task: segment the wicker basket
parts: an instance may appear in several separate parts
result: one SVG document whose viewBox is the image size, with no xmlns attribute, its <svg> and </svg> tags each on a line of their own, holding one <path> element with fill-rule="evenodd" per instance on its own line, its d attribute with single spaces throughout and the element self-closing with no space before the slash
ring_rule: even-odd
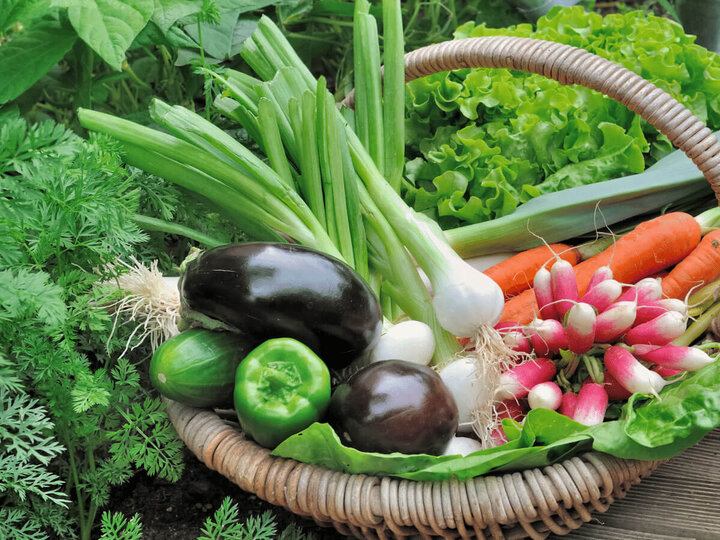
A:
<svg viewBox="0 0 720 540">
<path fill-rule="evenodd" d="M 319 525 L 334 526 L 340 533 L 361 538 L 403 538 L 411 536 L 453 538 L 543 538 L 550 532 L 562 535 L 590 520 L 592 511 L 603 512 L 632 485 L 649 475 L 660 462 L 618 459 L 595 451 L 543 468 L 501 475 L 489 475 L 465 481 L 419 482 L 386 477 L 347 474 L 270 455 L 270 451 L 246 439 L 236 424 L 225 421 L 212 411 L 200 410 L 169 401 L 167 411 L 181 438 L 200 460 L 244 489 L 297 514 L 313 518 Z M 431 74 L 460 68 L 481 67 L 507 68 L 541 74 L 565 84 L 579 84 L 595 89 L 622 103 L 655 126 L 691 158 L 708 179 L 720 200 L 720 143 L 707 127 L 671 96 L 630 71 L 582 49 L 535 39 L 508 37 L 487 37 L 451 41 L 419 49 L 406 55 L 406 81 Z"/>
</svg>

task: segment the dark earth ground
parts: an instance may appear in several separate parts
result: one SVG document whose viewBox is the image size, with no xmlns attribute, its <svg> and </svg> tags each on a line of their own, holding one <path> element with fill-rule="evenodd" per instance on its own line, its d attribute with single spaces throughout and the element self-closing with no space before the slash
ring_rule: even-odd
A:
<svg viewBox="0 0 720 540">
<path fill-rule="evenodd" d="M 110 502 L 104 510 L 122 513 L 129 517 L 136 513 L 140 514 L 145 540 L 196 540 L 201 534 L 201 530 L 206 519 L 212 515 L 226 496 L 238 504 L 241 520 L 251 516 L 258 516 L 269 509 L 274 512 L 278 533 L 293 525 L 316 540 L 326 540 L 342 538 L 334 529 L 320 528 L 311 520 L 305 520 L 281 508 L 274 506 L 243 490 L 216 472 L 208 469 L 186 448 L 185 453 L 186 468 L 181 479 L 175 483 L 147 476 L 144 472 L 139 473 L 129 482 L 114 489 Z"/>
</svg>

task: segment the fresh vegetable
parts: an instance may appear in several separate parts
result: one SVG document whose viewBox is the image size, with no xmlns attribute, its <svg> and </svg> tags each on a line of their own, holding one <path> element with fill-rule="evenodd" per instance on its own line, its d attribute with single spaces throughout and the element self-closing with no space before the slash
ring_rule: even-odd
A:
<svg viewBox="0 0 720 540">
<path fill-rule="evenodd" d="M 236 371 L 234 394 L 234 403 L 241 428 L 262 446 L 273 448 L 285 439 L 323 418 L 331 399 L 330 376 L 327 366 L 315 353 L 302 343 L 290 338 L 270 339 L 252 350 L 241 362 Z"/>
<path fill-rule="evenodd" d="M 635 326 L 645 323 L 667 312 L 672 311 L 680 313 L 683 317 L 687 317 L 688 313 L 688 306 L 685 301 L 673 298 L 667 298 L 659 300 L 646 302 L 641 305 L 638 305 L 636 319 L 634 325 Z"/>
<path fill-rule="evenodd" d="M 530 353 L 532 349 L 530 341 L 523 331 L 523 327 L 513 322 L 506 321 L 497 324 L 495 328 L 502 337 L 505 345 L 515 352 Z"/>
<path fill-rule="evenodd" d="M 632 349 L 633 355 L 640 359 L 657 364 L 666 368 L 688 371 L 696 371 L 715 361 L 707 353 L 700 349 L 695 347 L 684 347 L 672 345 L 666 345 L 659 347 L 652 345 L 635 345 Z"/>
<path fill-rule="evenodd" d="M 565 315 L 579 298 L 578 290 L 578 286 L 573 267 L 570 263 L 564 260 L 559 260 L 553 264 L 551 271 L 551 286 L 555 308 L 559 317 L 563 318 Z"/>
<path fill-rule="evenodd" d="M 236 369 L 249 350 L 242 337 L 228 332 L 215 332 L 203 329 L 190 329 L 164 342 L 153 354 L 149 367 L 150 381 L 166 397 L 194 407 L 227 407 L 232 405 Z"/>
<path fill-rule="evenodd" d="M 539 307 L 539 312 L 542 319 L 558 319 L 559 317 L 556 306 L 554 302 L 551 281 L 551 272 L 542 266 L 535 274 L 533 284 L 534 286 L 533 290 L 537 306 Z M 508 303 L 503 313 L 503 318 L 507 309 Z"/>
<path fill-rule="evenodd" d="M 545 358 L 536 358 L 525 363 L 510 369 L 501 375 L 500 386 L 496 393 L 496 399 L 501 400 L 508 400 L 514 398 L 521 398 L 526 396 L 532 387 L 543 382 L 549 381 L 555 376 L 556 370 L 555 364 L 552 360 Z"/>
<path fill-rule="evenodd" d="M 529 405 L 531 409 L 544 408 L 554 410 L 558 409 L 560 407 L 563 400 L 563 394 L 558 385 L 550 381 L 538 384 L 531 388 L 527 396 Z"/>
<path fill-rule="evenodd" d="M 604 281 L 613 279 L 613 274 L 612 269 L 608 266 L 602 266 L 597 268 L 593 274 L 588 285 L 587 290 L 588 292 L 592 290 L 595 286 Z"/>
<path fill-rule="evenodd" d="M 587 426 L 594 426 L 602 423 L 606 412 L 608 401 L 608 395 L 602 385 L 592 383 L 588 383 L 583 386 L 579 392 L 572 416 L 573 420 Z"/>
<path fill-rule="evenodd" d="M 622 285 L 617 281 L 613 279 L 606 279 L 591 288 L 580 298 L 580 302 L 587 304 L 595 308 L 598 313 L 605 311 L 608 307 L 619 299 L 622 293 Z"/>
<path fill-rule="evenodd" d="M 705 235 L 698 246 L 672 269 L 669 275 L 662 280 L 662 292 L 670 298 L 684 299 L 691 290 L 697 289 L 711 282 L 720 276 L 720 230 L 716 230 Z"/>
<path fill-rule="evenodd" d="M 624 338 L 624 342 L 629 345 L 645 344 L 654 345 L 664 345 L 681 336 L 684 332 L 686 328 L 686 317 L 675 311 L 669 311 L 647 322 L 636 326 L 629 330 Z"/>
<path fill-rule="evenodd" d="M 631 393 L 623 387 L 609 371 L 603 371 L 603 387 L 607 392 L 609 399 L 625 401 L 630 397 Z"/>
<path fill-rule="evenodd" d="M 646 304 L 650 302 L 659 301 L 662 297 L 663 292 L 661 287 L 660 280 L 651 277 L 649 278 L 645 278 L 628 288 L 628 290 L 619 297 L 617 301 L 620 302 L 625 301 L 636 302 L 638 306 Z"/>
<path fill-rule="evenodd" d="M 312 249 L 291 244 L 250 243 L 218 247 L 203 252 L 187 263 L 180 282 L 180 291 L 184 317 L 191 317 L 196 313 L 239 330 L 254 347 L 271 338 L 292 337 L 309 346 L 333 369 L 340 369 L 369 352 L 379 338 L 381 330 L 381 315 L 378 301 L 369 286 L 348 265 Z"/>
<path fill-rule="evenodd" d="M 416 454 L 420 453 L 435 455 L 442 454 L 458 428 L 458 408 L 452 395 L 443 383 L 439 375 L 430 368 L 413 363 L 396 360 L 389 360 L 370 364 L 357 372 L 334 390 L 330 409 L 331 423 L 342 438 L 354 448 L 370 452 Z"/>
<path fill-rule="evenodd" d="M 533 234 L 555 243 L 597 228 L 591 216 L 598 201 L 607 224 L 658 208 L 681 197 L 682 190 L 662 195 L 663 188 L 701 177 L 690 161 L 659 163 L 634 178 L 625 175 L 639 172 L 671 149 L 666 138 L 649 125 L 606 96 L 577 86 L 568 87 L 537 74 L 521 73 L 507 69 L 466 69 L 427 76 L 409 83 L 408 124 L 408 178 L 412 183 L 406 197 L 415 209 L 436 217 L 447 231 L 453 245 L 466 257 L 490 249 L 525 249 L 541 244 Z M 536 30 L 527 24 L 500 29 L 470 23 L 458 29 L 456 38 L 496 35 L 530 36 L 573 45 L 613 60 L 669 91 L 717 130 L 720 124 L 714 80 L 705 74 L 720 67 L 716 54 L 701 52 L 674 22 L 646 15 L 639 11 L 604 18 L 579 8 L 555 11 L 539 20 Z"/>
<path fill-rule="evenodd" d="M 568 337 L 565 329 L 559 321 L 552 319 L 546 320 L 537 320 L 525 328 L 533 350 L 538 356 L 544 357 L 558 353 L 560 349 L 564 349 L 568 347 Z"/>
<path fill-rule="evenodd" d="M 595 341 L 596 325 L 597 316 L 593 307 L 586 303 L 578 302 L 569 311 L 567 316 L 566 325 L 567 342 L 569 350 L 577 354 L 582 354 L 588 352 Z"/>
<path fill-rule="evenodd" d="M 568 417 L 572 418 L 577 405 L 578 395 L 572 392 L 568 392 L 563 394 L 561 404 L 559 409 L 559 413 Z"/>
<path fill-rule="evenodd" d="M 425 323 L 410 320 L 401 322 L 390 327 L 381 335 L 378 342 L 373 349 L 371 358 L 373 362 L 388 360 L 403 360 L 429 366 L 432 360 L 435 346 L 432 330 Z"/>
<path fill-rule="evenodd" d="M 690 215 L 679 212 L 673 212 L 641 223 L 631 232 L 621 237 L 617 242 L 602 253 L 577 265 L 574 269 L 580 294 L 585 293 L 595 271 L 602 266 L 610 266 L 617 281 L 627 283 L 634 283 L 643 278 L 654 274 L 679 262 L 695 248 L 700 240 L 701 232 L 698 222 Z M 531 321 L 535 310 L 533 293 L 523 293 L 506 302 L 501 320 L 513 320 L 525 324 Z"/>
<path fill-rule="evenodd" d="M 666 383 L 659 374 L 651 371 L 645 367 L 633 356 L 631 352 L 624 348 L 619 346 L 612 346 L 606 350 L 604 357 L 605 365 L 608 371 L 618 382 L 621 386 L 632 393 L 641 393 L 649 395 L 657 395 Z"/>
<path fill-rule="evenodd" d="M 624 301 L 626 302 L 616 302 L 607 309 L 598 315 L 596 319 L 595 336 L 595 342 L 600 343 L 612 343 L 632 327 L 634 321 L 636 316 L 636 306 L 635 302 Z"/>
<path fill-rule="evenodd" d="M 492 401 L 492 382 L 482 378 L 478 372 L 478 365 L 474 358 L 465 357 L 450 362 L 439 371 L 440 378 L 452 395 L 458 407 L 458 431 L 463 432 L 471 432 L 474 419 L 474 412 L 484 403 Z"/>
<path fill-rule="evenodd" d="M 564 244 L 551 244 L 541 246 L 518 253 L 484 271 L 486 275 L 495 281 L 502 289 L 506 297 L 514 295 L 533 286 L 534 277 L 540 268 L 548 269 L 556 256 L 567 261 L 573 266 L 579 262 L 579 254 L 574 247 Z"/>
<path fill-rule="evenodd" d="M 482 445 L 478 440 L 468 437 L 459 437 L 455 436 L 449 442 L 443 453 L 445 455 L 458 455 L 465 456 L 480 450 L 482 450 Z"/>
</svg>

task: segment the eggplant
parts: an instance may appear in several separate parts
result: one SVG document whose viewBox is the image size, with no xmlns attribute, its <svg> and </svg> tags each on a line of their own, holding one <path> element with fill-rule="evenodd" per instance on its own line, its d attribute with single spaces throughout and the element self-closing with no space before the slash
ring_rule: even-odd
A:
<svg viewBox="0 0 720 540">
<path fill-rule="evenodd" d="M 319 251 L 298 245 L 275 243 L 244 243 L 217 247 L 203 252 L 186 264 L 179 285 L 183 317 L 213 323 L 239 331 L 254 347 L 269 339 L 284 337 L 294 338 L 308 346 L 332 369 L 339 370 L 367 354 L 379 339 L 382 325 L 382 316 L 378 300 L 366 282 L 348 265 Z"/>
<path fill-rule="evenodd" d="M 334 390 L 329 409 L 329 421 L 340 437 L 346 444 L 362 451 L 368 452 L 441 455 L 457 431 L 459 415 L 458 407 L 450 391 L 436 372 L 429 367 L 401 360 L 386 360 L 370 364 L 357 372 Z"/>
</svg>

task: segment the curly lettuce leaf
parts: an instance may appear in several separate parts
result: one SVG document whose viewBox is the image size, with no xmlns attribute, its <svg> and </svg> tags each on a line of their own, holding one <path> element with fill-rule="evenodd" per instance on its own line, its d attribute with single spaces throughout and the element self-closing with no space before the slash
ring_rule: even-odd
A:
<svg viewBox="0 0 720 540">
<path fill-rule="evenodd" d="M 638 173 L 673 149 L 666 137 L 622 105 L 601 94 L 578 86 L 567 87 L 538 75 L 503 69 L 463 69 L 424 77 L 408 84 L 406 106 L 407 158 L 405 199 L 412 207 L 439 221 L 443 229 L 491 220 L 511 213 L 520 205 L 539 195 Z M 673 95 L 713 129 L 720 128 L 720 57 L 694 44 L 694 37 L 685 35 L 681 27 L 670 20 L 634 12 L 604 16 L 578 8 L 554 8 L 533 27 L 528 23 L 501 29 L 467 23 L 456 30 L 455 38 L 503 35 L 544 39 L 580 47 L 609 59 L 637 73 Z M 448 176 L 456 173 L 468 180 L 464 192 L 459 182 L 448 182 Z"/>
</svg>

